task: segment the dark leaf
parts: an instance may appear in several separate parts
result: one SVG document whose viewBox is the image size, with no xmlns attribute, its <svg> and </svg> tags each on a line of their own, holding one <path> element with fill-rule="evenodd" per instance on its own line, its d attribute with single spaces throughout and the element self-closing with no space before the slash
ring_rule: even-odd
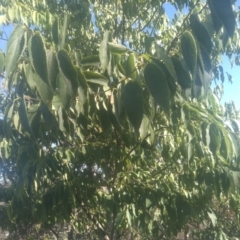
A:
<svg viewBox="0 0 240 240">
<path fill-rule="evenodd" d="M 151 94 L 155 100 L 163 109 L 167 115 L 169 115 L 170 109 L 170 93 L 167 81 L 164 74 L 163 73 L 157 66 L 157 65 L 151 63 L 146 66 L 144 71 L 144 75 L 147 86 Z"/>
<path fill-rule="evenodd" d="M 21 124 L 26 131 L 30 134 L 32 133 L 29 123 L 27 113 L 25 102 L 24 98 L 22 98 L 20 104 L 18 111 Z"/>
<path fill-rule="evenodd" d="M 52 88 L 54 91 L 56 87 L 57 77 L 59 73 L 57 60 L 56 57 L 56 56 L 52 51 L 48 50 L 47 51 L 47 66 L 48 74 L 49 84 Z"/>
<path fill-rule="evenodd" d="M 191 78 L 188 72 L 186 71 L 182 65 L 181 61 L 177 58 L 176 57 L 172 57 L 172 61 L 174 66 L 178 81 L 179 85 L 184 89 L 191 88 L 192 83 Z"/>
<path fill-rule="evenodd" d="M 230 37 L 234 37 L 233 36 L 235 29 L 236 22 L 235 20 L 235 16 L 233 12 L 232 5 L 230 0 L 209 0 L 210 3 L 209 3 L 212 15 L 213 22 L 216 29 L 216 31 L 217 31 L 220 25 L 219 22 L 216 27 L 214 21 L 214 17 L 218 16 L 217 17 L 223 24 Z"/>
<path fill-rule="evenodd" d="M 30 60 L 33 68 L 40 78 L 47 84 L 49 83 L 48 78 L 47 63 L 47 59 L 46 52 L 43 40 L 41 35 L 39 34 L 41 33 L 36 33 L 30 38 L 29 42 L 28 51 L 29 49 Z"/>
<path fill-rule="evenodd" d="M 189 69 L 193 76 L 194 76 L 196 68 L 197 62 L 197 48 L 195 40 L 193 36 L 190 32 L 188 32 L 188 31 L 184 33 L 181 38 L 181 50 L 185 61 Z"/>
<path fill-rule="evenodd" d="M 138 132 L 142 121 L 143 115 L 143 107 L 142 90 L 139 84 L 135 81 L 130 81 L 123 87 L 122 98 L 122 102 L 126 110 L 127 116 L 128 116 L 130 121 L 134 127 L 135 131 Z"/>
<path fill-rule="evenodd" d="M 62 73 L 68 81 L 70 83 L 71 87 L 71 94 L 75 95 L 77 91 L 78 86 L 77 73 L 77 72 L 66 50 L 61 50 L 57 52 L 57 57 L 59 68 Z"/>
<path fill-rule="evenodd" d="M 191 14 L 190 21 L 192 30 L 196 38 L 206 49 L 208 53 L 210 53 L 212 49 L 213 45 L 209 34 L 207 30 L 203 24 L 200 21 L 197 15 L 193 14 L 192 16 Z"/>
</svg>

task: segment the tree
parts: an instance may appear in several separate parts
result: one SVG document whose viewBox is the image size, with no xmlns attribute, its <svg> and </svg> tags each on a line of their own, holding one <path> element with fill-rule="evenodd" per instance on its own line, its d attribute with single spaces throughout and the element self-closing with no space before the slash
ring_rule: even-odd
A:
<svg viewBox="0 0 240 240">
<path fill-rule="evenodd" d="M 238 64 L 240 44 L 237 22 L 239 13 L 231 0 L 210 0 L 206 2 L 198 0 L 170 1 L 178 11 L 171 23 L 163 8 L 165 1 L 129 0 L 60 0 L 1 0 L 1 20 L 4 26 L 15 25 L 14 29 L 8 40 L 6 52 L 0 55 L 0 68 L 6 91 L 2 91 L 0 105 L 4 118 L 0 120 L 0 133 L 2 186 L 0 190 L 1 212 L 0 226 L 10 232 L 9 238 L 18 239 L 59 238 L 59 231 L 66 227 L 70 234 L 78 234 L 77 239 L 173 239 L 181 231 L 189 231 L 200 239 L 235 239 L 239 238 L 239 182 L 240 172 L 239 113 L 231 102 L 223 106 L 219 103 L 224 79 L 224 70 L 220 63 L 220 55 L 226 54 Z M 225 225 L 222 213 L 225 209 L 236 226 L 231 232 Z M 189 12 L 185 15 L 180 11 L 184 8 Z"/>
</svg>

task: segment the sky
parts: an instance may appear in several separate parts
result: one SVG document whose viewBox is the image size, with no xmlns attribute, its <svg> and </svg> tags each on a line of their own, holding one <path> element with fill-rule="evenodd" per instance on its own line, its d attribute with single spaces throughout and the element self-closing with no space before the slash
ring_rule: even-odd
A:
<svg viewBox="0 0 240 240">
<path fill-rule="evenodd" d="M 226 56 L 222 56 L 222 65 L 224 68 L 225 72 L 228 72 L 231 76 L 232 74 L 232 80 L 233 80 L 232 84 L 228 82 L 226 73 L 225 73 L 224 92 L 221 102 L 223 104 L 226 102 L 233 101 L 235 104 L 236 108 L 240 110 L 240 66 L 236 66 L 232 67 L 227 57 Z M 4 53 L 6 50 L 7 43 L 6 39 L 10 36 L 10 34 L 13 29 L 13 27 L 6 27 L 8 28 L 4 28 L 6 35 L 5 34 L 1 37 L 5 40 L 0 39 L 0 48 Z M 172 19 L 174 15 L 176 12 L 174 6 L 169 3 L 164 3 L 164 7 L 169 18 Z M 240 0 L 236 1 L 237 6 L 240 6 Z M 188 10 L 184 9 L 183 8 L 183 13 L 186 14 Z M 0 29 L 3 30 L 3 26 L 0 26 Z"/>
</svg>

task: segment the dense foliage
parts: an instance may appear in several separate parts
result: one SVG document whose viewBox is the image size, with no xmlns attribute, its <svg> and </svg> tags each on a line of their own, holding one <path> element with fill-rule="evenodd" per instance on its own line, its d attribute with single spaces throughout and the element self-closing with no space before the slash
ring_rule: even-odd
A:
<svg viewBox="0 0 240 240">
<path fill-rule="evenodd" d="M 221 65 L 221 54 L 226 54 L 232 62 L 239 64 L 239 55 L 240 46 L 238 25 L 239 13 L 234 1 L 226 0 L 189 0 L 167 1 L 174 5 L 177 11 L 171 22 L 165 12 L 165 1 L 153 0 L 0 0 L 0 22 L 5 26 L 15 25 L 8 40 L 6 52 L 0 52 L 0 69 L 5 88 L 1 93 L 0 110 L 4 116 L 0 121 L 0 166 L 1 176 L 0 197 L 0 227 L 10 232 L 9 239 L 57 239 L 61 231 L 69 232 L 69 239 L 92 239 L 173 239 L 180 232 L 189 233 L 199 239 L 240 239 L 239 228 L 240 205 L 239 188 L 240 167 L 239 114 L 232 102 L 222 106 L 219 102 L 223 93 L 222 84 L 225 79 L 224 69 Z"/>
</svg>

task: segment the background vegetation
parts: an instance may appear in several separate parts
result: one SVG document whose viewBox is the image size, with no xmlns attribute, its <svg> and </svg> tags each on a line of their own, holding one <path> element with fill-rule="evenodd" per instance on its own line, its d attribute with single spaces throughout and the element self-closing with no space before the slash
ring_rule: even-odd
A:
<svg viewBox="0 0 240 240">
<path fill-rule="evenodd" d="M 224 67 L 220 65 L 220 55 L 225 54 L 238 65 L 240 44 L 239 37 L 239 11 L 231 0 L 188 0 L 168 1 L 176 7 L 177 13 L 170 23 L 163 6 L 166 1 L 153 0 L 0 0 L 0 19 L 3 26 L 14 25 L 14 30 L 8 40 L 6 53 L 0 52 L 0 70 L 5 89 L 1 91 L 0 110 L 4 116 L 0 121 L 0 166 L 1 176 L 0 197 L 0 227 L 9 232 L 8 239 L 144 239 L 172 239 L 189 236 L 193 239 L 239 239 L 239 217 L 240 211 L 239 184 L 240 170 L 239 113 L 231 102 L 222 107 L 219 101 L 223 92 L 222 84 L 225 80 Z M 187 14 L 182 14 L 183 9 L 187 10 Z"/>
</svg>

